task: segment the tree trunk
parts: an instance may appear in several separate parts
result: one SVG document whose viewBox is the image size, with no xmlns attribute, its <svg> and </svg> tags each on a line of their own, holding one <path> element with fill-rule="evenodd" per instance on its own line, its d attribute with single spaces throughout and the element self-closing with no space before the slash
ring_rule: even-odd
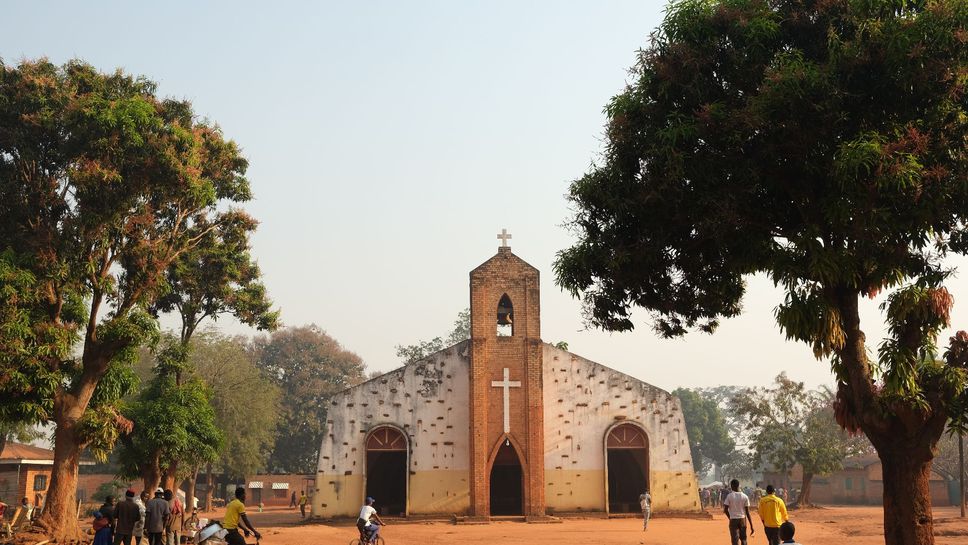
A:
<svg viewBox="0 0 968 545">
<path fill-rule="evenodd" d="M 959 493 L 960 515 L 964 519 L 966 515 L 966 500 L 965 477 L 964 450 L 964 438 L 963 433 L 959 432 Z"/>
<path fill-rule="evenodd" d="M 812 505 L 810 501 L 810 495 L 812 487 L 812 480 L 815 475 L 811 472 L 803 472 L 801 491 L 797 501 L 798 505 L 802 507 L 807 507 Z"/>
<path fill-rule="evenodd" d="M 207 512 L 212 510 L 213 498 L 215 487 L 215 481 L 212 468 L 212 464 L 207 464 L 207 479 L 206 477 L 207 487 L 205 495 L 204 510 Z"/>
<path fill-rule="evenodd" d="M 82 447 L 76 433 L 76 425 L 79 415 L 83 413 L 84 408 L 80 408 L 75 405 L 64 407 L 74 400 L 73 396 L 66 395 L 55 401 L 54 419 L 56 426 L 54 433 L 54 456 L 50 484 L 46 494 L 41 515 L 35 522 L 36 527 L 57 542 L 64 543 L 82 539 L 83 534 L 78 523 L 76 493 L 78 478 L 78 469 Z"/>
<path fill-rule="evenodd" d="M 178 463 L 179 462 L 175 461 L 165 469 L 163 477 L 163 488 L 167 490 L 171 490 L 174 494 L 180 483 L 177 481 Z"/>
<path fill-rule="evenodd" d="M 160 486 L 162 476 L 160 466 L 160 451 L 156 451 L 153 455 L 151 461 L 143 466 L 142 477 L 145 491 L 148 491 L 150 497 L 154 497 L 154 491 Z"/>
<path fill-rule="evenodd" d="M 934 545 L 932 512 L 930 490 L 931 458 L 919 454 L 916 450 L 908 449 L 900 446 L 878 449 L 883 468 L 884 500 L 884 532 L 886 545 Z"/>
<path fill-rule="evenodd" d="M 196 486 L 199 469 L 195 467 L 193 467 L 188 478 L 188 486 L 186 490 L 186 510 L 189 514 L 195 506 L 194 499 L 196 492 Z"/>
</svg>

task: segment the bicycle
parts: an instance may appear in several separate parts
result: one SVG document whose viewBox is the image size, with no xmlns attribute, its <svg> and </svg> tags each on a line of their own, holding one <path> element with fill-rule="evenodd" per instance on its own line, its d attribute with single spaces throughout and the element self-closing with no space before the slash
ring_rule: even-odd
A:
<svg viewBox="0 0 968 545">
<path fill-rule="evenodd" d="M 350 541 L 349 545 L 386 545 L 386 543 L 382 536 L 378 535 L 372 540 L 367 540 L 364 532 L 360 531 L 359 537 L 354 539 Z"/>
</svg>

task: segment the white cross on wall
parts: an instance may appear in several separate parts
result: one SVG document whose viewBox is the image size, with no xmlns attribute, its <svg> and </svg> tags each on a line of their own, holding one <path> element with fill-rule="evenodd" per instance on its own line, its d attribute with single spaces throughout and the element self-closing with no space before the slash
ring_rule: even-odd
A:
<svg viewBox="0 0 968 545">
<path fill-rule="evenodd" d="M 512 235 L 507 233 L 506 229 L 502 229 L 501 233 L 497 235 L 497 238 L 502 241 L 502 247 L 506 247 L 508 246 L 507 241 L 512 238 Z"/>
<path fill-rule="evenodd" d="M 509 389 L 513 387 L 521 387 L 521 381 L 510 381 L 509 378 L 510 373 L 508 368 L 503 368 L 503 381 L 492 381 L 492 387 L 496 387 L 503 388 L 503 419 L 504 433 L 507 434 L 510 430 L 509 405 Z"/>
</svg>

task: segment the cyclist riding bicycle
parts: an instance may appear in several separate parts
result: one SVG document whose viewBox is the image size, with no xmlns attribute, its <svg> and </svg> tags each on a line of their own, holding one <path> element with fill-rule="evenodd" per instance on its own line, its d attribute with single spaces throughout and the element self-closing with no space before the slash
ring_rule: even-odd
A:
<svg viewBox="0 0 968 545">
<path fill-rule="evenodd" d="M 365 499 L 365 504 L 362 508 L 357 523 L 357 527 L 361 535 L 361 541 L 365 544 L 374 542 L 379 532 L 381 526 L 387 525 L 379 516 L 376 510 L 373 506 L 376 500 L 370 496 Z"/>
</svg>

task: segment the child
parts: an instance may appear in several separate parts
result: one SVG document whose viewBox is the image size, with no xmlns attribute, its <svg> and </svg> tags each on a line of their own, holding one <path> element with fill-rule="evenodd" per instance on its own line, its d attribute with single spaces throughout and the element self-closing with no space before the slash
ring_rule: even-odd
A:
<svg viewBox="0 0 968 545">
<path fill-rule="evenodd" d="M 780 525 L 779 531 L 779 535 L 781 540 L 783 544 L 801 545 L 794 541 L 795 527 L 792 522 L 787 521 Z"/>
<path fill-rule="evenodd" d="M 92 525 L 95 535 L 93 545 L 112 545 L 112 532 L 109 520 L 99 511 L 95 511 L 94 516 L 94 520 Z"/>
</svg>

